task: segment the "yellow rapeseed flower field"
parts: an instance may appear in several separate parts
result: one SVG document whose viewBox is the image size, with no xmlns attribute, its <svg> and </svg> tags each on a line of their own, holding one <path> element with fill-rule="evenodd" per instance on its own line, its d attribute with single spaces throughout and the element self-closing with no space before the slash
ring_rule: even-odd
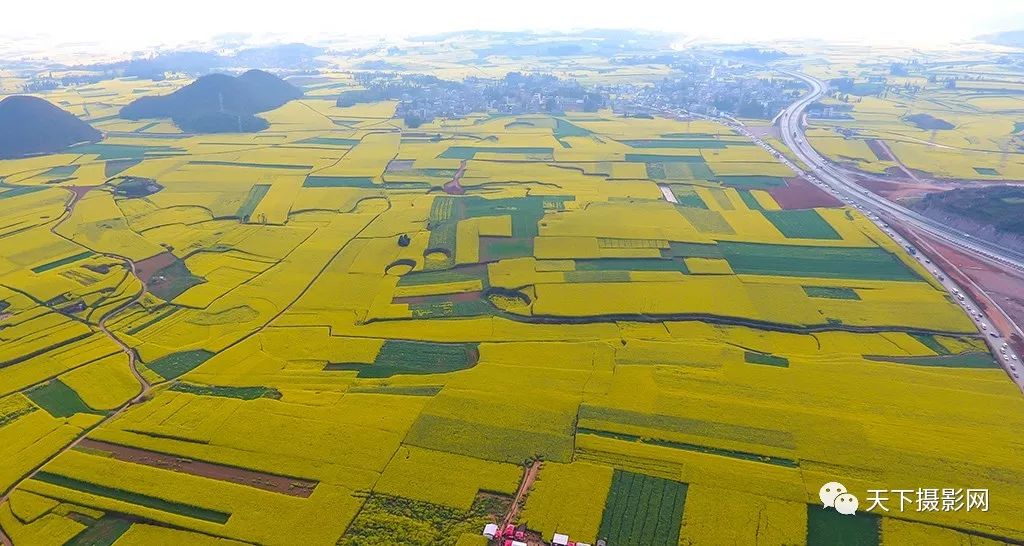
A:
<svg viewBox="0 0 1024 546">
<path fill-rule="evenodd" d="M 117 544 L 354 543 L 368 527 L 418 536 L 441 521 L 445 544 L 480 544 L 483 523 L 503 519 L 523 485 L 516 524 L 594 544 L 617 509 L 646 510 L 679 531 L 680 543 L 804 543 L 821 484 L 836 479 L 860 495 L 875 487 L 987 487 L 994 493 L 989 512 L 881 514 L 872 524 L 884 543 L 971 541 L 981 535 L 1024 541 L 1024 464 L 1016 450 L 1024 421 L 1024 401 L 992 360 L 973 324 L 925 268 L 854 208 L 793 208 L 773 192 L 790 184 L 793 171 L 728 127 L 704 120 L 626 118 L 609 110 L 548 115 L 475 115 L 407 127 L 391 101 L 337 107 L 333 93 L 356 88 L 352 73 L 337 71 L 307 89 L 307 97 L 265 114 L 270 128 L 256 134 L 180 135 L 169 121 L 133 122 L 110 117 L 134 95 L 161 94 L 188 82 L 116 79 L 96 84 L 102 99 L 61 90 L 51 94 L 108 131 L 107 139 L 74 152 L 0 162 L 0 490 L 14 489 L 0 506 L 0 526 L 17 543 L 62 544 L 85 531 L 118 527 Z M 956 134 L 934 136 L 899 119 L 924 104 L 905 98 L 865 97 L 838 126 L 857 129 L 849 139 L 823 120 L 812 120 L 811 142 L 829 156 L 867 169 L 893 166 L 872 156 L 871 139 L 881 139 L 910 168 L 957 177 L 988 165 L 1008 177 L 1024 167 L 985 151 L 952 155 L 944 150 L 1005 131 L 960 112 Z M 565 69 L 596 81 L 663 76 L 651 67 L 622 65 L 605 72 Z M 979 110 L 1017 109 L 1019 98 L 997 95 L 970 99 Z M 660 498 L 659 512 L 633 501 Z M 446 64 L 438 74 L 460 74 L 464 67 Z"/>
</svg>

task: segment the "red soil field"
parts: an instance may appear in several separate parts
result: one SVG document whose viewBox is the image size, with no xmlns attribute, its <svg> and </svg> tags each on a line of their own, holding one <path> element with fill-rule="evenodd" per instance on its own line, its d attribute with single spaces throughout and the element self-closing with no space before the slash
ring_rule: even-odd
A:
<svg viewBox="0 0 1024 546">
<path fill-rule="evenodd" d="M 467 160 L 462 160 L 459 169 L 451 180 L 443 185 L 443 188 L 446 193 L 452 195 L 461 195 L 465 194 L 465 189 L 460 185 L 460 181 L 464 174 L 467 168 Z"/>
<path fill-rule="evenodd" d="M 802 178 L 792 178 L 787 180 L 787 187 L 774 187 L 767 190 L 776 202 L 784 209 L 804 209 L 822 207 L 835 208 L 843 205 L 838 199 Z"/>
<path fill-rule="evenodd" d="M 171 252 L 165 252 L 137 262 L 135 263 L 136 271 L 139 278 L 144 282 L 148 283 L 154 274 L 164 268 L 174 263 L 177 259 Z"/>
<path fill-rule="evenodd" d="M 860 177 L 856 182 L 861 186 L 870 190 L 875 193 L 893 201 L 899 202 L 904 199 L 918 197 L 935 192 L 953 189 L 951 186 L 943 186 L 909 180 L 902 180 L 899 182 L 894 182 L 884 181 L 872 178 Z"/>
<path fill-rule="evenodd" d="M 1019 325 L 1024 324 L 1024 274 L 1002 267 L 972 256 L 926 236 L 922 236 L 915 232 L 910 239 L 925 243 L 921 247 L 937 254 L 934 258 L 939 266 L 975 301 L 994 326 L 1019 354 L 1024 352 L 1024 340 L 1019 333 Z M 992 307 L 994 302 L 1005 314 Z"/>
</svg>

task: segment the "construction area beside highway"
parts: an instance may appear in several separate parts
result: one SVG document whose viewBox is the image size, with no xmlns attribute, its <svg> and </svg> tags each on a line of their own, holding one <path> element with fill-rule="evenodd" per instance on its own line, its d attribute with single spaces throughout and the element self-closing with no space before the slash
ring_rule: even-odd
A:
<svg viewBox="0 0 1024 546">
<path fill-rule="evenodd" d="M 1017 385 L 1024 391 L 1020 358 L 1024 351 L 1024 254 L 984 240 L 921 215 L 876 193 L 870 182 L 882 179 L 890 191 L 902 181 L 896 176 L 881 177 L 860 172 L 853 172 L 830 161 L 817 152 L 804 134 L 808 126 L 805 111 L 810 104 L 824 96 L 827 86 L 821 81 L 804 74 L 790 73 L 808 84 L 810 92 L 781 113 L 775 120 L 780 138 L 807 170 L 804 174 L 815 183 L 821 185 L 864 212 L 891 235 L 893 229 L 900 234 L 905 247 L 914 255 L 954 294 L 975 321 L 997 359 Z M 909 179 L 908 185 L 921 184 L 922 179 L 903 168 Z M 789 162 L 780 151 L 775 151 L 782 161 Z M 794 171 L 803 169 L 793 164 Z"/>
</svg>

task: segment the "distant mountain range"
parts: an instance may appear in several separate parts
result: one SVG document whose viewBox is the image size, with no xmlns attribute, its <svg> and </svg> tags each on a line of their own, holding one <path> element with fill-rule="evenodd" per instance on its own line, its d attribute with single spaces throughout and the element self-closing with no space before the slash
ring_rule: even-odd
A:
<svg viewBox="0 0 1024 546">
<path fill-rule="evenodd" d="M 103 63 L 80 66 L 76 68 L 109 72 L 124 76 L 131 76 L 147 79 L 162 79 L 167 72 L 178 72 L 196 75 L 222 70 L 245 68 L 276 68 L 287 67 L 293 70 L 306 70 L 318 68 L 325 63 L 316 57 L 325 53 L 327 49 L 300 43 L 291 43 L 242 49 L 232 54 L 222 54 L 210 51 L 168 51 L 149 57 L 141 57 L 110 63 Z"/>
<path fill-rule="evenodd" d="M 133 120 L 148 118 L 171 118 L 177 126 L 187 133 L 251 132 L 263 130 L 269 126 L 268 122 L 255 114 L 275 109 L 302 96 L 302 91 L 267 71 L 251 70 L 237 77 L 224 74 L 213 74 L 200 77 L 192 83 L 168 95 L 143 97 L 122 108 L 120 117 Z"/>
<path fill-rule="evenodd" d="M 1014 30 L 983 35 L 978 36 L 976 40 L 996 45 L 1000 45 L 1010 47 L 1024 47 L 1024 30 Z"/>
<path fill-rule="evenodd" d="M 562 57 L 588 55 L 613 57 L 617 55 L 644 53 L 667 50 L 679 35 L 652 31 L 641 31 L 610 29 L 587 29 L 564 32 L 513 32 L 474 30 L 449 32 L 409 37 L 410 42 L 438 43 L 453 42 L 466 42 L 465 46 L 474 50 L 479 57 L 498 56 L 514 58 L 535 57 Z"/>
<path fill-rule="evenodd" d="M 31 96 L 16 95 L 7 97 L 0 101 L 0 159 L 6 159 L 58 152 L 74 144 L 100 141 L 103 135 L 97 130 L 74 115 L 43 99 Z"/>
</svg>

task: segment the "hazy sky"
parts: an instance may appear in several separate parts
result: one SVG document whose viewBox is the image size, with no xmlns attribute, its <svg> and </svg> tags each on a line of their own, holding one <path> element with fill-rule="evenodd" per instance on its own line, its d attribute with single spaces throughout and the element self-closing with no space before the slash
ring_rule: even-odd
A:
<svg viewBox="0 0 1024 546">
<path fill-rule="evenodd" d="M 157 3 L 140 0 L 67 0 L 27 1 L 4 2 L 5 21 L 0 36 L 41 35 L 54 42 L 96 41 L 126 47 L 181 43 L 227 32 L 279 33 L 300 39 L 325 33 L 394 36 L 464 29 L 513 30 L 558 30 L 589 27 L 641 28 L 732 40 L 742 39 L 815 38 L 878 41 L 946 42 L 996 30 L 1024 29 L 1024 0 L 614 0 L 553 0 L 386 0 L 307 0 L 266 2 L 259 0 L 165 0 Z"/>
</svg>

